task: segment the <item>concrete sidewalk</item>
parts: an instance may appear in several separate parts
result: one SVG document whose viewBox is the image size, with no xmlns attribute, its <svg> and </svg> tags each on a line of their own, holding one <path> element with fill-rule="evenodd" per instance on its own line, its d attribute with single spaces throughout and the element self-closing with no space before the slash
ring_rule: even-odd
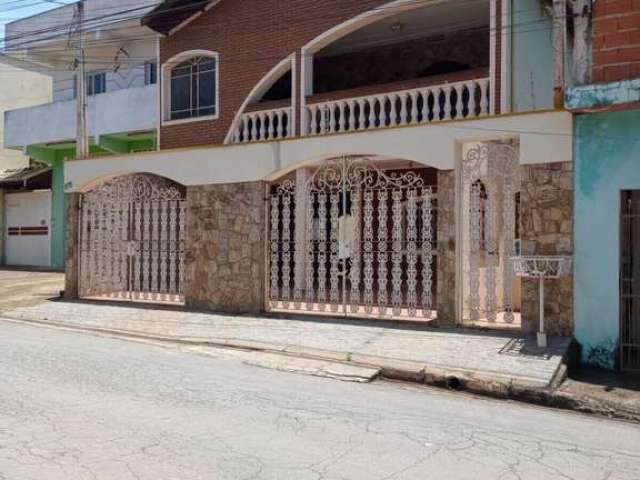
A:
<svg viewBox="0 0 640 480">
<path fill-rule="evenodd" d="M 475 330 L 431 328 L 338 319 L 289 319 L 197 313 L 151 306 L 140 307 L 124 304 L 54 301 L 5 311 L 1 315 L 10 319 L 31 321 L 98 332 L 132 336 L 160 341 L 174 341 L 196 345 L 214 346 L 276 353 L 378 368 L 383 376 L 428 383 L 452 382 L 473 390 L 507 396 L 512 389 L 545 389 L 562 381 L 563 359 L 571 342 L 568 338 L 552 338 L 547 349 L 536 348 L 534 338 L 503 332 L 483 332 Z"/>
</svg>

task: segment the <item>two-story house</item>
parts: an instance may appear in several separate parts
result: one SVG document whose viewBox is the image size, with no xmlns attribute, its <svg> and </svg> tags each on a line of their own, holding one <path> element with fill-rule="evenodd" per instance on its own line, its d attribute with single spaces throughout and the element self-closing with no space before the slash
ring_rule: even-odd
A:
<svg viewBox="0 0 640 480">
<path fill-rule="evenodd" d="M 156 33 L 140 25 L 140 18 L 159 2 L 143 0 L 127 1 L 119 0 L 86 0 L 84 19 L 82 26 L 86 60 L 87 122 L 91 154 L 97 156 L 156 149 L 157 137 L 157 63 L 158 51 Z M 51 243 L 51 263 L 55 268 L 64 266 L 64 162 L 75 158 L 77 108 L 76 95 L 77 47 L 79 30 L 76 4 L 70 4 L 9 23 L 5 27 L 4 54 L 22 61 L 23 67 L 51 78 L 48 98 L 33 106 L 8 110 L 4 115 L 4 148 L 19 150 L 36 161 L 50 166 L 52 170 Z"/>
<path fill-rule="evenodd" d="M 537 327 L 538 284 L 515 277 L 512 258 L 520 253 L 572 254 L 572 115 L 553 104 L 563 86 L 553 75 L 566 58 L 551 42 L 564 20 L 554 22 L 549 9 L 538 0 L 327 0 L 313 3 L 305 0 L 164 1 L 142 18 L 143 26 L 159 34 L 158 117 L 158 150 L 66 162 L 68 206 L 66 295 L 76 297 L 183 303 L 190 307 L 237 312 L 281 311 L 336 316 L 353 316 L 531 330 Z M 572 282 L 570 277 L 549 283 L 546 300 L 548 330 L 556 334 L 572 333 Z"/>
</svg>

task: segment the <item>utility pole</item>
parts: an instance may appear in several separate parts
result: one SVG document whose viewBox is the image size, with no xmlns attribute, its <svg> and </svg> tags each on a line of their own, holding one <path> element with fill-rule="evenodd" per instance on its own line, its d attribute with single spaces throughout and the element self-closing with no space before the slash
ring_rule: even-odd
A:
<svg viewBox="0 0 640 480">
<path fill-rule="evenodd" d="M 85 58 L 83 26 L 84 28 L 84 0 L 80 0 L 77 4 L 77 26 L 78 38 L 76 67 L 76 88 L 77 114 L 76 149 L 76 159 L 82 159 L 87 158 L 89 154 L 87 131 L 86 116 L 87 101 L 86 88 Z"/>
</svg>

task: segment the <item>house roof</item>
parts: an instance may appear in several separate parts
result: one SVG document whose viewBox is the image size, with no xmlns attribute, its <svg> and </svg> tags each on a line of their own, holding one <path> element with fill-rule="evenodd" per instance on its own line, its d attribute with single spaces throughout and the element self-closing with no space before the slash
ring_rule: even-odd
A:
<svg viewBox="0 0 640 480">
<path fill-rule="evenodd" d="M 0 187 L 5 188 L 51 188 L 51 167 L 25 167 L 27 168 L 10 169 L 0 170 Z"/>
<path fill-rule="evenodd" d="M 166 0 L 142 17 L 141 24 L 163 35 L 170 35 L 176 29 L 189 22 L 198 15 L 208 9 L 219 0 Z"/>
</svg>

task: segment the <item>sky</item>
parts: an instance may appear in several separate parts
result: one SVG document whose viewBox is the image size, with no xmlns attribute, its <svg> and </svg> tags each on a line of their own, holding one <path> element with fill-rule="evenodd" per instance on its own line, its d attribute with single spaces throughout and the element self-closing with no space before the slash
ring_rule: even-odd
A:
<svg viewBox="0 0 640 480">
<path fill-rule="evenodd" d="M 4 25 L 12 21 L 37 14 L 60 6 L 64 4 L 74 3 L 75 0 L 0 0 L 0 45 L 4 36 Z"/>
</svg>

